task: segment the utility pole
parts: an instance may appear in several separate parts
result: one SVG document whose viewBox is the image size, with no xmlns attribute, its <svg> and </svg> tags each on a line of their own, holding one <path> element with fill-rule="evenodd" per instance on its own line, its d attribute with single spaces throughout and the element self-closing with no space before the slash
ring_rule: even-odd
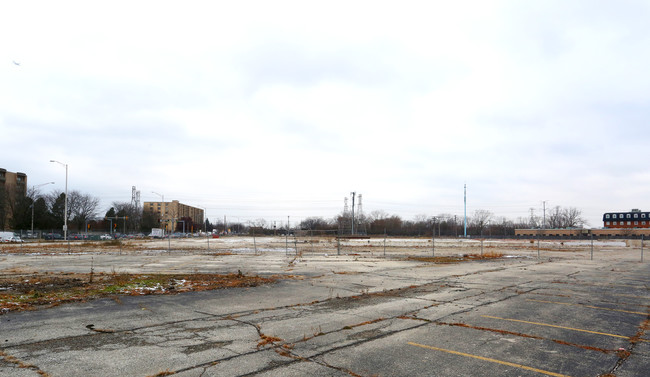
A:
<svg viewBox="0 0 650 377">
<path fill-rule="evenodd" d="M 68 214 L 68 165 L 67 163 L 63 163 L 55 160 L 50 160 L 50 162 L 57 163 L 65 167 L 66 174 L 65 187 L 65 192 L 64 213 L 64 223 L 63 227 L 64 235 L 64 241 L 67 240 L 67 236 L 68 228 L 67 224 Z"/>
<path fill-rule="evenodd" d="M 355 233 L 354 227 L 355 221 L 354 213 L 355 201 L 355 197 L 356 193 L 354 192 L 351 193 L 352 197 L 352 217 L 351 234 L 354 235 Z"/>
<path fill-rule="evenodd" d="M 543 201 L 543 218 L 542 229 L 545 229 L 545 219 L 546 203 L 548 201 Z"/>
<path fill-rule="evenodd" d="M 288 255 L 288 238 L 290 222 L 290 216 L 287 216 L 287 226 L 285 234 L 285 255 Z"/>
<path fill-rule="evenodd" d="M 467 209 L 466 190 L 466 184 L 464 184 L 464 236 L 466 239 L 467 235 Z"/>
</svg>

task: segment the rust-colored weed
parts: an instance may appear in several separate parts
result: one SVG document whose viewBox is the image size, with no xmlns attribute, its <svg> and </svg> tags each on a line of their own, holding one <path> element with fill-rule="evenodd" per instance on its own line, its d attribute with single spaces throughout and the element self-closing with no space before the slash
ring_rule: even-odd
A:
<svg viewBox="0 0 650 377">
<path fill-rule="evenodd" d="M 162 371 L 154 375 L 148 376 L 149 377 L 162 377 L 172 375 L 176 373 L 168 370 L 168 369 L 164 371 Z"/>
<path fill-rule="evenodd" d="M 260 348 L 270 344 L 274 344 L 277 342 L 281 342 L 282 340 L 281 338 L 265 335 L 267 334 L 260 333 L 260 337 L 261 339 L 259 343 L 258 341 L 257 348 Z"/>
<path fill-rule="evenodd" d="M 9 355 L 4 352 L 0 350 L 0 356 L 5 362 L 17 365 L 20 368 L 30 369 L 36 371 L 40 375 L 44 377 L 52 377 L 47 372 L 43 371 L 35 365 L 27 363 L 13 356 Z"/>
<path fill-rule="evenodd" d="M 463 327 L 478 330 L 492 332 L 505 335 L 509 335 L 527 338 L 542 340 L 549 340 L 559 344 L 566 345 L 583 349 L 595 351 L 607 354 L 611 353 L 614 351 L 605 349 L 583 345 L 578 344 L 555 339 L 549 339 L 539 336 L 504 330 L 483 327 L 470 325 L 462 323 L 453 323 L 437 322 L 437 324 L 443 325 Z"/>
</svg>

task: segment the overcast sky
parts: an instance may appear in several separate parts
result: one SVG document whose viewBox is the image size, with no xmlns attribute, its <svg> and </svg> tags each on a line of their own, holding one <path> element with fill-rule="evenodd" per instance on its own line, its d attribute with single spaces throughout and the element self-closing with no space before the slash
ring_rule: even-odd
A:
<svg viewBox="0 0 650 377">
<path fill-rule="evenodd" d="M 463 185 L 467 183 L 467 214 L 481 208 L 514 220 L 529 216 L 531 207 L 541 216 L 542 205 L 580 208 L 591 226 L 602 227 L 602 213 L 637 208 L 649 211 L 650 173 L 646 159 L 650 138 L 650 2 L 646 1 L 327 1 L 15 1 L 3 3 L 0 18 L 0 168 L 27 173 L 29 186 L 56 181 L 43 191 L 64 190 L 65 169 L 50 159 L 69 164 L 69 188 L 100 197 L 102 216 L 113 201 L 130 202 L 132 185 L 141 191 L 142 201 L 171 200 L 207 208 L 207 216 L 213 222 L 226 216 L 244 221 L 260 218 L 299 220 L 308 216 L 332 217 L 343 210 L 343 199 L 353 191 L 363 194 L 364 213 L 380 210 L 412 220 L 415 215 L 463 214 Z"/>
</svg>

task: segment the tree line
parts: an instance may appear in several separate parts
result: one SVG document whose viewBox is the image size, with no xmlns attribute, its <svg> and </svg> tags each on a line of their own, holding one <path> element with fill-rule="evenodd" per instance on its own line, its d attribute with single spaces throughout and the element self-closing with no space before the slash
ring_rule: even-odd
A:
<svg viewBox="0 0 650 377">
<path fill-rule="evenodd" d="M 382 210 L 374 211 L 367 215 L 362 214 L 353 219 L 349 213 L 343 213 L 333 218 L 313 217 L 307 217 L 288 229 L 286 223 L 269 222 L 263 219 L 259 219 L 245 223 L 236 222 L 232 223 L 226 223 L 219 221 L 214 224 L 206 223 L 209 231 L 266 235 L 290 233 L 297 230 L 344 235 L 350 235 L 353 223 L 355 230 L 354 234 L 373 235 L 404 236 L 433 236 L 446 237 L 472 236 L 495 237 L 510 237 L 515 235 L 515 229 L 538 228 L 577 228 L 585 226 L 586 222 L 582 216 L 581 211 L 575 208 L 564 208 L 559 206 L 551 209 L 546 217 L 546 222 L 540 221 L 531 222 L 529 218 L 519 218 L 515 222 L 504 217 L 495 216 L 491 211 L 480 209 L 473 212 L 468 218 L 466 225 L 464 218 L 456 215 L 444 213 L 433 216 L 423 214 L 417 215 L 411 220 L 406 220 L 395 214 L 389 214 Z"/>
<path fill-rule="evenodd" d="M 328 219 L 316 216 L 305 218 L 287 230 L 287 224 L 261 219 L 245 222 L 211 223 L 206 219 L 204 224 L 197 224 L 190 218 L 180 218 L 173 226 L 174 231 L 194 231 L 203 230 L 221 233 L 256 234 L 280 234 L 297 230 L 327 232 L 339 234 L 351 234 L 354 227 L 354 234 L 401 236 L 429 236 L 454 237 L 463 236 L 466 232 L 468 236 L 514 236 L 515 229 L 530 228 L 579 228 L 587 225 L 580 210 L 572 207 L 555 207 L 550 209 L 543 219 L 532 212 L 530 218 L 519 218 L 515 221 L 494 215 L 490 210 L 478 209 L 468 217 L 466 225 L 463 217 L 446 213 L 430 216 L 423 214 L 417 215 L 412 219 L 405 219 L 395 214 L 390 214 L 382 210 L 373 211 L 368 215 L 360 214 L 353 219 L 350 213 L 343 213 Z M 102 217 L 99 211 L 100 198 L 74 190 L 68 193 L 68 229 L 72 232 L 90 231 L 127 233 L 148 232 L 163 225 L 157 214 L 143 211 L 130 202 L 115 202 Z M 44 195 L 33 188 L 24 193 L 8 193 L 6 189 L 0 189 L 0 228 L 5 229 L 27 230 L 32 229 L 59 232 L 64 225 L 65 194 L 56 190 Z"/>
</svg>

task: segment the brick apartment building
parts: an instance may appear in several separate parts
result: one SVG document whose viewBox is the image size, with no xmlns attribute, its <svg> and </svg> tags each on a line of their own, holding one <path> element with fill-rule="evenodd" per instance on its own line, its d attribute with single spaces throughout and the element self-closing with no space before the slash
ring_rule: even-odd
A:
<svg viewBox="0 0 650 377">
<path fill-rule="evenodd" d="M 203 228 L 204 218 L 204 210 L 202 209 L 183 204 L 176 200 L 169 202 L 143 202 L 143 212 L 148 213 L 152 213 L 162 220 L 161 227 L 165 229 L 165 233 L 176 229 L 176 223 L 184 218 L 190 218 L 194 224 L 194 229 L 192 229 L 186 225 L 185 232 L 193 232 Z"/>
<path fill-rule="evenodd" d="M 17 198 L 27 195 L 27 175 L 24 173 L 16 172 L 18 173 L 10 172 L 3 168 L 0 168 L 0 229 L 5 230 L 9 230 L 13 212 L 13 208 L 15 208 Z"/>
</svg>

